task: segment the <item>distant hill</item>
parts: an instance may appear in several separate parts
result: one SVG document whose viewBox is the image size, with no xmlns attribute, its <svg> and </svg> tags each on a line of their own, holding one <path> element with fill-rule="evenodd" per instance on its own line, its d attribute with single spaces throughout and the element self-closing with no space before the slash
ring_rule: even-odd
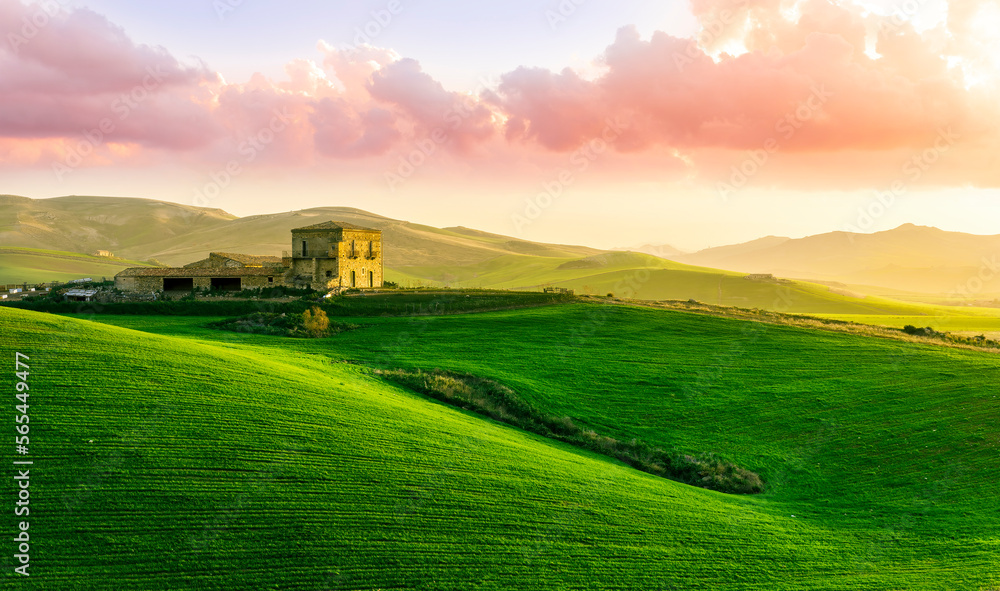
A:
<svg viewBox="0 0 1000 591">
<path fill-rule="evenodd" d="M 324 207 L 274 214 L 238 217 L 218 209 L 209 209 L 145 199 L 73 196 L 38 200 L 22 197 L 0 196 L 0 246 L 55 249 L 83 254 L 105 249 L 125 258 L 143 260 L 153 258 L 170 265 L 181 265 L 206 257 L 210 251 L 237 252 L 266 255 L 279 255 L 290 248 L 290 229 L 332 219 L 383 230 L 386 245 L 385 262 L 389 268 L 412 265 L 472 265 L 506 254 L 527 254 L 537 256 L 581 257 L 602 252 L 596 249 L 579 246 L 541 244 L 464 228 L 441 229 L 389 218 L 354 208 Z"/>
<path fill-rule="evenodd" d="M 975 277 L 983 263 L 1000 255 L 1000 236 L 978 236 L 910 225 L 874 234 L 829 233 L 800 239 L 771 236 L 745 243 L 685 254 L 667 245 L 644 245 L 639 252 L 533 242 L 464 227 L 436 228 L 346 207 L 324 207 L 240 218 L 224 211 L 146 199 L 74 196 L 38 200 L 13 196 L 0 196 L 0 248 L 29 248 L 64 252 L 53 255 L 5 255 L 7 263 L 0 267 L 0 282 L 30 281 L 33 277 L 57 278 L 80 274 L 113 275 L 122 263 L 105 260 L 76 260 L 68 267 L 67 253 L 89 254 L 106 249 L 122 259 L 180 265 L 204 258 L 212 251 L 278 256 L 289 249 L 290 229 L 333 219 L 383 230 L 385 242 L 386 278 L 404 285 L 440 285 L 460 287 L 535 288 L 552 285 L 572 288 L 586 293 L 631 295 L 645 299 L 693 299 L 726 305 L 772 308 L 776 294 L 792 285 L 744 281 L 743 274 L 758 273 L 823 283 L 828 285 L 798 283 L 793 289 L 802 291 L 796 311 L 825 311 L 831 313 L 870 313 L 873 300 L 859 301 L 866 294 L 923 301 L 908 294 L 946 294 Z M 1000 291 L 1000 270 L 976 294 L 978 300 L 993 299 Z"/>
<path fill-rule="evenodd" d="M 37 249 L 0 247 L 0 284 L 15 283 L 45 283 L 54 281 L 58 282 L 90 277 L 96 280 L 112 277 L 125 268 L 143 266 L 148 263 L 117 258 L 112 258 L 60 251 Z"/>
<path fill-rule="evenodd" d="M 1000 235 L 984 236 L 945 231 L 937 228 L 907 224 L 895 229 L 871 234 L 834 232 L 797 239 L 770 237 L 742 244 L 704 250 L 693 254 L 677 256 L 674 260 L 690 264 L 749 273 L 771 273 L 777 276 L 840 282 L 847 284 L 880 286 L 902 291 L 944 294 L 952 293 L 959 287 L 975 288 L 977 298 L 1000 293 L 1000 269 L 990 270 L 989 266 L 1000 262 Z M 985 275 L 993 276 L 979 286 L 977 278 L 981 270 L 993 271 Z"/>
<path fill-rule="evenodd" d="M 146 259 L 151 256 L 144 246 L 206 228 L 219 227 L 237 217 L 221 210 L 202 208 L 146 199 L 74 196 L 38 200 L 8 195 L 0 196 L 0 246 L 50 249 L 90 254 L 98 250 L 108 250 L 127 258 Z"/>
<path fill-rule="evenodd" d="M 611 250 L 620 251 L 632 251 L 670 259 L 687 253 L 668 244 L 657 245 L 649 244 L 636 247 L 617 247 Z"/>
</svg>

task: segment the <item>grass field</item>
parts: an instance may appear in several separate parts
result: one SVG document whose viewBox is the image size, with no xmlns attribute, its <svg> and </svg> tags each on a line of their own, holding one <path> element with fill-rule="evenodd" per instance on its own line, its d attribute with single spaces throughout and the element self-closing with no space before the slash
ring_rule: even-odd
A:
<svg viewBox="0 0 1000 591">
<path fill-rule="evenodd" d="M 962 334 L 971 334 L 1000 335 L 1000 317 L 992 314 L 992 309 L 983 309 L 971 310 L 960 308 L 936 307 L 937 314 L 913 315 L 870 315 L 848 314 L 819 314 L 823 317 L 839 320 L 897 328 L 901 328 L 907 325 L 919 327 L 931 327 L 938 331 Z"/>
<path fill-rule="evenodd" d="M 386 274 L 401 285 L 447 285 L 460 288 L 538 289 L 543 286 L 568 287 L 580 294 L 605 295 L 609 293 L 628 299 L 651 300 L 695 300 L 715 305 L 830 316 L 854 315 L 860 318 L 886 315 L 899 316 L 973 317 L 986 319 L 984 327 L 1000 321 L 1000 308 L 965 308 L 904 301 L 805 281 L 789 280 L 749 280 L 746 274 L 683 264 L 640 253 L 618 252 L 588 256 L 583 258 L 510 255 L 497 257 L 476 265 L 401 267 Z"/>
<path fill-rule="evenodd" d="M 0 247 L 0 284 L 26 282 L 30 284 L 54 281 L 67 281 L 87 277 L 98 280 L 102 277 L 111 278 L 123 269 L 130 267 L 148 266 L 148 263 L 87 255 L 78 253 L 39 249 Z"/>
<path fill-rule="evenodd" d="M 1000 584 L 1000 468 L 995 424 L 1000 358 L 990 354 L 669 311 L 591 304 L 573 304 L 493 313 L 364 319 L 362 329 L 320 340 L 241 335 L 204 329 L 210 318 L 97 316 L 91 319 L 120 326 L 0 309 L 5 355 L 15 346 L 34 356 L 32 414 L 37 413 L 38 504 L 40 584 L 116 576 L 120 584 L 102 583 L 87 588 L 498 589 L 996 589 Z M 364 367 L 448 368 L 502 381 L 543 410 L 624 439 L 633 437 L 682 450 L 716 452 L 762 474 L 769 486 L 764 495 L 735 497 L 692 488 L 627 469 L 616 462 L 514 430 L 417 396 L 373 378 Z"/>
</svg>

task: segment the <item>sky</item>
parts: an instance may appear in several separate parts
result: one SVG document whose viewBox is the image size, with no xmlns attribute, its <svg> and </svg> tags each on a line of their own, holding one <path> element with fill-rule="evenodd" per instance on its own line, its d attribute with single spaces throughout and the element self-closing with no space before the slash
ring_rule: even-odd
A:
<svg viewBox="0 0 1000 591">
<path fill-rule="evenodd" d="M 981 234 L 1000 234 L 1000 40 L 1000 0 L 631 0 L 379 1 L 148 0 L 0 0 L 0 192 L 42 198 L 74 194 L 140 197 L 215 208 L 241 216 L 326 206 L 346 206 L 438 227 L 465 226 L 525 239 L 609 248 L 666 243 L 690 251 L 773 235 L 797 237 L 832 231 L 875 232 L 910 223 Z"/>
</svg>

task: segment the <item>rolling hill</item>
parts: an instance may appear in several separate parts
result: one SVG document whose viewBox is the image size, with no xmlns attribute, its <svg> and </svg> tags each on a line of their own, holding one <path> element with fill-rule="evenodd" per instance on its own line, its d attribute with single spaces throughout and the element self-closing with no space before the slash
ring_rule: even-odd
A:
<svg viewBox="0 0 1000 591">
<path fill-rule="evenodd" d="M 681 262 L 638 252 L 602 251 L 582 246 L 537 243 L 463 227 L 437 228 L 393 219 L 353 208 L 328 207 L 239 218 L 221 211 L 141 199 L 72 196 L 39 201 L 18 197 L 0 197 L 0 243 L 7 247 L 30 247 L 49 240 L 70 252 L 88 253 L 99 247 L 136 261 L 154 259 L 172 266 L 204 258 L 210 251 L 276 255 L 288 250 L 289 230 L 332 218 L 382 230 L 385 242 L 386 279 L 404 286 L 472 287 L 535 290 L 549 286 L 569 288 L 578 292 L 641 299 L 697 300 L 712 304 L 814 314 L 918 316 L 946 316 L 924 296 L 898 295 L 893 288 L 872 289 L 833 282 L 827 285 L 806 281 L 746 279 L 746 270 L 802 277 L 814 275 L 871 281 L 886 277 L 889 284 L 906 284 L 914 275 L 929 285 L 945 277 L 956 280 L 974 271 L 963 267 L 941 267 L 934 271 L 895 268 L 898 274 L 861 269 L 862 264 L 879 265 L 902 261 L 908 247 L 920 258 L 928 249 L 941 251 L 928 264 L 958 263 L 961 252 L 966 260 L 989 247 L 993 238 L 951 234 L 928 228 L 907 228 L 869 236 L 838 233 L 798 240 L 770 237 L 749 243 L 674 257 Z M 112 275 L 118 271 L 105 260 L 79 259 L 69 268 L 66 252 L 28 258 L 22 253 L 4 256 L 0 280 L 9 282 Z M 948 249 L 937 247 L 942 234 L 958 244 Z M 954 308 L 949 313 L 983 316 L 977 311 Z M 785 262 L 773 265 L 754 262 L 776 257 Z M 818 271 L 806 273 L 811 264 Z"/>
<path fill-rule="evenodd" d="M 669 258 L 690 264 L 751 273 L 771 273 L 784 277 L 835 281 L 854 285 L 887 287 L 895 290 L 949 295 L 963 287 L 977 298 L 990 299 L 1000 296 L 1000 235 L 984 236 L 944 231 L 936 228 L 907 224 L 893 230 L 868 234 L 836 232 L 796 239 L 770 237 L 743 244 L 710 249 Z M 981 284 L 973 278 L 986 279 Z"/>
<path fill-rule="evenodd" d="M 587 256 L 601 251 L 585 247 L 541 244 L 459 227 L 442 229 L 393 219 L 352 208 L 328 207 L 240 218 L 216 209 L 207 209 L 145 199 L 74 196 L 39 200 L 10 196 L 0 198 L 0 245 L 13 247 L 50 248 L 88 254 L 98 249 L 110 250 L 120 256 L 136 260 L 157 259 L 169 265 L 182 265 L 205 257 L 212 251 L 268 255 L 279 255 L 290 248 L 290 229 L 333 219 L 382 230 L 386 245 L 385 262 L 391 268 L 412 265 L 469 265 L 507 254 L 524 254 L 536 256 Z"/>
<path fill-rule="evenodd" d="M 147 266 L 146 262 L 96 256 L 70 252 L 25 248 L 12 248 L 0 247 L 0 284 L 12 279 L 28 283 L 43 283 L 57 281 L 68 281 L 89 277 L 99 281 L 102 277 L 110 278 L 125 268 Z"/>
<path fill-rule="evenodd" d="M 71 196 L 37 200 L 24 197 L 6 195 L 0 197 L 0 246 L 48 249 L 89 254 L 97 250 L 109 250 L 120 256 L 137 260 L 145 260 L 154 256 L 141 247 L 145 245 L 188 233 L 199 228 L 213 227 L 236 218 L 223 211 L 152 200 L 105 197 Z"/>
<path fill-rule="evenodd" d="M 40 551 L 35 578 L 19 582 L 23 588 L 160 589 L 230 588 L 387 589 L 619 588 L 624 589 L 993 589 L 1000 583 L 995 567 L 1000 545 L 994 390 L 998 369 L 995 355 L 689 314 L 588 303 L 504 312 L 436 317 L 367 318 L 363 328 L 321 341 L 212 332 L 203 318 L 96 316 L 116 326 L 0 308 L 4 355 L 13 355 L 13 345 L 31 356 L 31 412 L 40 418 L 32 433 L 32 458 L 43 477 L 32 482 L 33 526 Z M 447 368 L 500 380 L 541 408 L 622 438 L 637 437 L 680 450 L 712 450 L 760 471 L 769 485 L 766 493 L 749 497 L 718 494 L 640 473 L 609 459 L 552 442 L 437 403 L 371 377 L 365 366 Z"/>
</svg>

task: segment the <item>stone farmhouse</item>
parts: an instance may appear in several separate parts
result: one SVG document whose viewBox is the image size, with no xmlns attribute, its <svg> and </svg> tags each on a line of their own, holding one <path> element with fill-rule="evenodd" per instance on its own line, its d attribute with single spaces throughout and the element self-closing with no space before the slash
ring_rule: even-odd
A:
<svg viewBox="0 0 1000 591">
<path fill-rule="evenodd" d="M 187 291 L 204 288 L 227 291 L 281 286 L 314 289 L 319 291 L 355 288 L 367 289 L 383 287 L 383 248 L 381 231 L 342 222 L 331 221 L 292 230 L 292 248 L 281 257 L 212 252 L 208 258 L 177 268 L 128 268 L 115 275 L 115 288 L 130 292 Z"/>
</svg>

